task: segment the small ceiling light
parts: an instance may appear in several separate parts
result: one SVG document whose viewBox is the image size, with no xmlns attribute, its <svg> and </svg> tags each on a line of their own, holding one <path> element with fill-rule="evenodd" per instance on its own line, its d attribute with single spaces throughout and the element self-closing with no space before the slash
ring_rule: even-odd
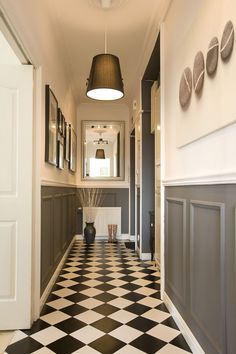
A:
<svg viewBox="0 0 236 354">
<path fill-rule="evenodd" d="M 103 144 L 108 144 L 108 140 L 105 140 L 101 138 L 97 139 L 99 140 L 94 140 L 93 143 L 96 144 L 105 145 Z"/>
<path fill-rule="evenodd" d="M 97 100 L 102 100 L 107 101 L 121 99 L 124 95 L 124 90 L 120 67 L 119 58 L 112 54 L 107 54 L 107 35 L 105 30 L 105 53 L 96 55 L 93 59 L 89 77 L 87 81 L 87 91 L 86 93 L 88 97 Z"/>
<path fill-rule="evenodd" d="M 95 158 L 98 159 L 105 159 L 105 153 L 104 149 L 97 149 L 96 151 Z"/>
</svg>

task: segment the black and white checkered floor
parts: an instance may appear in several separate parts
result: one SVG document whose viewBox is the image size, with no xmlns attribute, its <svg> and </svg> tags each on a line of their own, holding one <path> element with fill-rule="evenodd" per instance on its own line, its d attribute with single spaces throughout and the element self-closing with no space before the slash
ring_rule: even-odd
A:
<svg viewBox="0 0 236 354">
<path fill-rule="evenodd" d="M 157 353 L 162 354 L 186 354 L 191 352 L 181 333 L 160 298 L 160 275 L 151 262 L 141 262 L 133 251 L 126 249 L 123 243 L 112 244 L 100 241 L 88 246 L 81 241 L 76 241 L 70 253 L 62 271 L 42 311 L 40 319 L 34 324 L 31 330 L 16 331 L 12 341 L 6 350 L 7 354 L 48 354 L 52 353 L 65 354 L 93 354 L 97 353 L 110 354 L 114 353 L 121 354 Z"/>
</svg>

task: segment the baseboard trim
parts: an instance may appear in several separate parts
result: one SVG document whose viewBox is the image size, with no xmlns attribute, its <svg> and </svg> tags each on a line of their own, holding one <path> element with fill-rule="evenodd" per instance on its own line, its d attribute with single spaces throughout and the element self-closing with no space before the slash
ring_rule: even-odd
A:
<svg viewBox="0 0 236 354">
<path fill-rule="evenodd" d="M 130 240 L 130 238 L 129 234 L 120 234 L 122 235 L 117 235 L 117 237 L 116 237 L 118 241 L 126 240 Z M 105 241 L 103 240 L 108 240 L 108 235 L 102 236 L 97 236 L 96 234 L 95 240 L 100 241 L 98 240 Z M 81 234 L 77 234 L 79 235 L 75 235 L 75 239 L 79 240 L 83 240 L 84 236 Z"/>
<path fill-rule="evenodd" d="M 72 240 L 64 254 L 54 273 L 51 278 L 49 282 L 40 299 L 40 313 L 42 309 L 55 283 L 55 282 L 59 275 L 66 259 L 75 240 L 77 236 L 78 235 L 75 235 Z"/>
<path fill-rule="evenodd" d="M 180 314 L 167 294 L 164 291 L 163 300 L 164 302 L 169 311 L 179 328 L 193 353 L 194 354 L 205 354 L 204 350 L 201 347 L 197 340 L 188 326 Z"/>
</svg>

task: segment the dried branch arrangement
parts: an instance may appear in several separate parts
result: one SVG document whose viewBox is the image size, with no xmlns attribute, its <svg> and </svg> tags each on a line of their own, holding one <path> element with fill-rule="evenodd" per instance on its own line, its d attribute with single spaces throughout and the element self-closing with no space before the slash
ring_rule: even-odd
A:
<svg viewBox="0 0 236 354">
<path fill-rule="evenodd" d="M 81 188 L 79 189 L 78 190 L 78 197 L 82 207 L 98 207 L 101 205 L 102 201 L 102 190 L 99 188 Z"/>
</svg>

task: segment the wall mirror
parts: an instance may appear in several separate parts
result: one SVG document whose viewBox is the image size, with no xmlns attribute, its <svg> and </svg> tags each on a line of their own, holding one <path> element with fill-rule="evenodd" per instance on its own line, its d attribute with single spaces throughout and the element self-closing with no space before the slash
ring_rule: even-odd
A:
<svg viewBox="0 0 236 354">
<path fill-rule="evenodd" d="M 124 141 L 125 137 L 124 126 L 124 122 L 118 121 L 109 122 L 107 121 L 82 121 L 82 178 L 91 180 L 95 179 L 106 180 L 124 180 L 124 162 L 125 158 L 124 149 Z"/>
</svg>

